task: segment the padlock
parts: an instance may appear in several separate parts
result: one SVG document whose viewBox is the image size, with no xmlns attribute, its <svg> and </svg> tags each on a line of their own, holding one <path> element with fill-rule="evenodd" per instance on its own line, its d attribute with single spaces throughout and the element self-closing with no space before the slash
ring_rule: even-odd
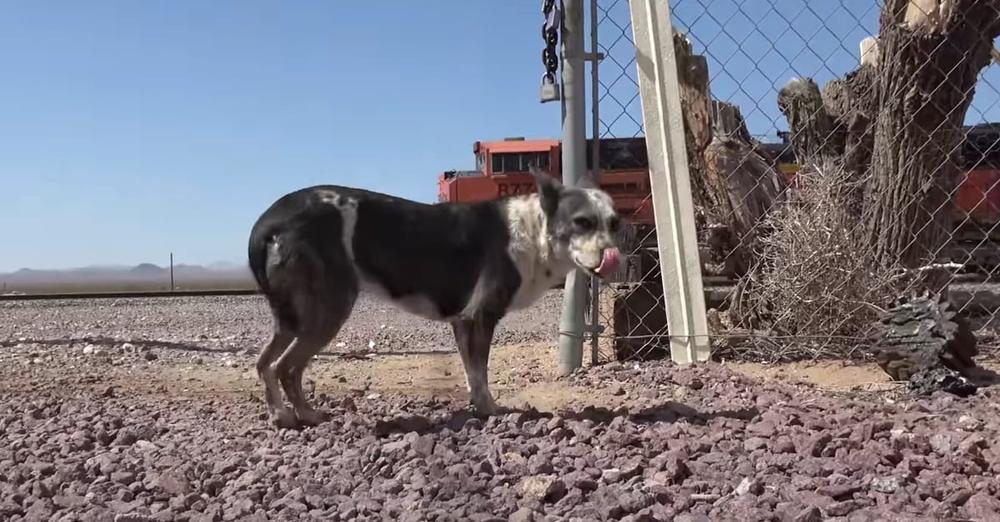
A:
<svg viewBox="0 0 1000 522">
<path fill-rule="evenodd" d="M 543 103 L 561 100 L 560 99 L 560 95 L 559 88 L 556 84 L 553 75 L 546 73 L 543 77 L 540 92 L 540 102 Z"/>
</svg>

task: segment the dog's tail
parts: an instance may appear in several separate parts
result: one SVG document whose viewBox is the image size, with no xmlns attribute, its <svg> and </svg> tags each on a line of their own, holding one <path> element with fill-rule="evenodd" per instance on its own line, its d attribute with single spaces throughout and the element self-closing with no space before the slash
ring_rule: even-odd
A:
<svg viewBox="0 0 1000 522">
<path fill-rule="evenodd" d="M 248 261 L 249 267 L 258 287 L 265 295 L 269 293 L 269 287 L 267 275 L 267 262 L 268 250 L 273 240 L 273 235 L 262 231 L 257 226 L 252 230 L 248 245 Z"/>
<path fill-rule="evenodd" d="M 294 305 L 291 300 L 286 297 L 282 288 L 273 286 L 268 274 L 269 255 L 276 238 L 275 232 L 259 227 L 255 227 L 251 234 L 248 246 L 248 264 L 258 287 L 267 300 L 278 323 L 277 327 L 284 330 L 297 331 L 298 319 L 294 311 Z"/>
</svg>

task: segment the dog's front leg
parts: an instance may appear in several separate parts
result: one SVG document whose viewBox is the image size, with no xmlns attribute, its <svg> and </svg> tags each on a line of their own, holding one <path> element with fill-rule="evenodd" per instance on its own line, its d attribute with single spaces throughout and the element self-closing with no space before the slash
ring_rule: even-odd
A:
<svg viewBox="0 0 1000 522">
<path fill-rule="evenodd" d="M 494 332 L 497 321 L 489 317 L 480 317 L 474 320 L 460 320 L 452 323 L 453 330 L 466 375 L 470 400 L 478 412 L 487 415 L 496 413 L 497 407 L 489 389 L 488 376 L 488 365 L 491 345 Z"/>
</svg>

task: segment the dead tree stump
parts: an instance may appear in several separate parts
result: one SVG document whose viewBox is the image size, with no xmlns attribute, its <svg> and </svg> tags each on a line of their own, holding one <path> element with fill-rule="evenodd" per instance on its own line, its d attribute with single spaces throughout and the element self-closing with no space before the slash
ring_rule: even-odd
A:
<svg viewBox="0 0 1000 522">
<path fill-rule="evenodd" d="M 716 211 L 724 228 L 717 226 L 713 231 L 715 237 L 721 236 L 729 241 L 721 243 L 721 248 L 713 249 L 714 254 L 724 256 L 724 275 L 739 277 L 747 273 L 752 264 L 752 257 L 757 238 L 769 231 L 760 227 L 764 218 L 782 198 L 787 187 L 787 180 L 774 165 L 758 153 L 756 145 L 750 136 L 738 107 L 729 103 L 713 101 L 713 138 L 704 152 L 706 184 L 720 201 Z"/>
<path fill-rule="evenodd" d="M 881 10 L 878 36 L 862 40 L 859 69 L 827 84 L 823 90 L 810 78 L 795 79 L 780 91 L 777 102 L 788 122 L 791 140 L 801 172 L 827 170 L 843 171 L 836 213 L 846 215 L 855 223 L 839 251 L 830 250 L 831 255 L 848 251 L 871 275 L 871 287 L 886 294 L 858 293 L 850 286 L 837 286 L 835 292 L 846 292 L 839 297 L 882 306 L 903 286 L 946 294 L 950 273 L 926 269 L 946 261 L 947 248 L 954 230 L 952 198 L 957 186 L 963 122 L 975 91 L 979 73 L 988 65 L 993 42 L 1000 34 L 1000 11 L 996 0 L 886 0 Z M 739 283 L 734 301 L 740 303 L 748 288 L 770 284 L 753 271 Z M 772 272 L 769 279 L 811 281 L 823 274 Z M 849 311 L 839 323 L 867 326 L 871 321 L 864 312 Z M 738 316 L 751 319 L 748 323 L 758 327 L 768 319 L 765 314 L 741 312 Z M 752 303 L 763 311 L 780 302 Z M 891 277 L 902 269 L 909 281 Z M 791 288 L 807 290 L 809 285 Z"/>
<path fill-rule="evenodd" d="M 704 56 L 693 54 L 691 44 L 683 34 L 675 32 L 674 41 L 681 90 L 680 94 L 691 177 L 692 195 L 695 204 L 701 242 L 708 252 L 708 258 L 702 260 L 706 273 L 739 277 L 745 273 L 750 265 L 757 225 L 783 192 L 787 184 L 782 174 L 758 153 L 739 110 L 735 105 L 712 100 L 710 94 L 708 65 Z"/>
<path fill-rule="evenodd" d="M 952 232 L 952 209 L 949 204 L 959 176 L 958 155 L 962 138 L 961 127 L 974 93 L 979 73 L 989 62 L 994 39 L 1000 35 L 1000 10 L 994 0 L 887 0 L 881 12 L 879 36 L 863 40 L 860 68 L 827 84 L 822 93 L 813 79 L 795 79 L 779 92 L 778 103 L 787 120 L 799 166 L 835 160 L 859 183 L 849 204 L 864 225 L 859 228 L 859 242 L 871 251 L 872 261 L 888 266 L 898 264 L 911 269 L 937 262 Z M 926 284 L 934 292 L 941 284 Z"/>
<path fill-rule="evenodd" d="M 899 381 L 908 381 L 912 391 L 922 395 L 941 390 L 961 396 L 966 396 L 976 391 L 976 385 L 969 380 L 978 369 L 973 359 L 978 353 L 976 340 L 967 321 L 950 308 L 950 303 L 939 294 L 925 294 L 900 303 L 884 313 L 875 326 L 873 349 L 876 362 L 892 379 Z"/>
</svg>

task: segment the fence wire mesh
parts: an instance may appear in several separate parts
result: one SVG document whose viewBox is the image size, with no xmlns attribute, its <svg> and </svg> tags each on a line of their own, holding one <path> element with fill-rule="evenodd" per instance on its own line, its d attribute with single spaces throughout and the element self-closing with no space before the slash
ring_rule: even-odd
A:
<svg viewBox="0 0 1000 522">
<path fill-rule="evenodd" d="M 1000 232 L 1000 53 L 995 49 L 1000 29 L 1000 5 L 990 1 L 850 0 L 812 3 L 807 0 L 679 0 L 671 2 L 693 196 L 714 357 L 773 361 L 809 358 L 869 356 L 875 324 L 901 300 L 926 292 L 941 292 L 958 319 L 951 318 L 934 299 L 924 316 L 948 327 L 966 320 L 978 338 L 979 353 L 994 351 L 1000 329 Z M 626 206 L 631 223 L 620 240 L 627 260 L 616 279 L 599 286 L 596 317 L 603 328 L 598 338 L 597 361 L 670 356 L 647 170 L 642 199 Z M 599 104 L 601 150 L 638 152 L 621 144 L 643 139 L 642 114 L 628 1 L 598 0 Z M 628 167 L 602 158 L 602 185 L 627 174 Z"/>
</svg>

